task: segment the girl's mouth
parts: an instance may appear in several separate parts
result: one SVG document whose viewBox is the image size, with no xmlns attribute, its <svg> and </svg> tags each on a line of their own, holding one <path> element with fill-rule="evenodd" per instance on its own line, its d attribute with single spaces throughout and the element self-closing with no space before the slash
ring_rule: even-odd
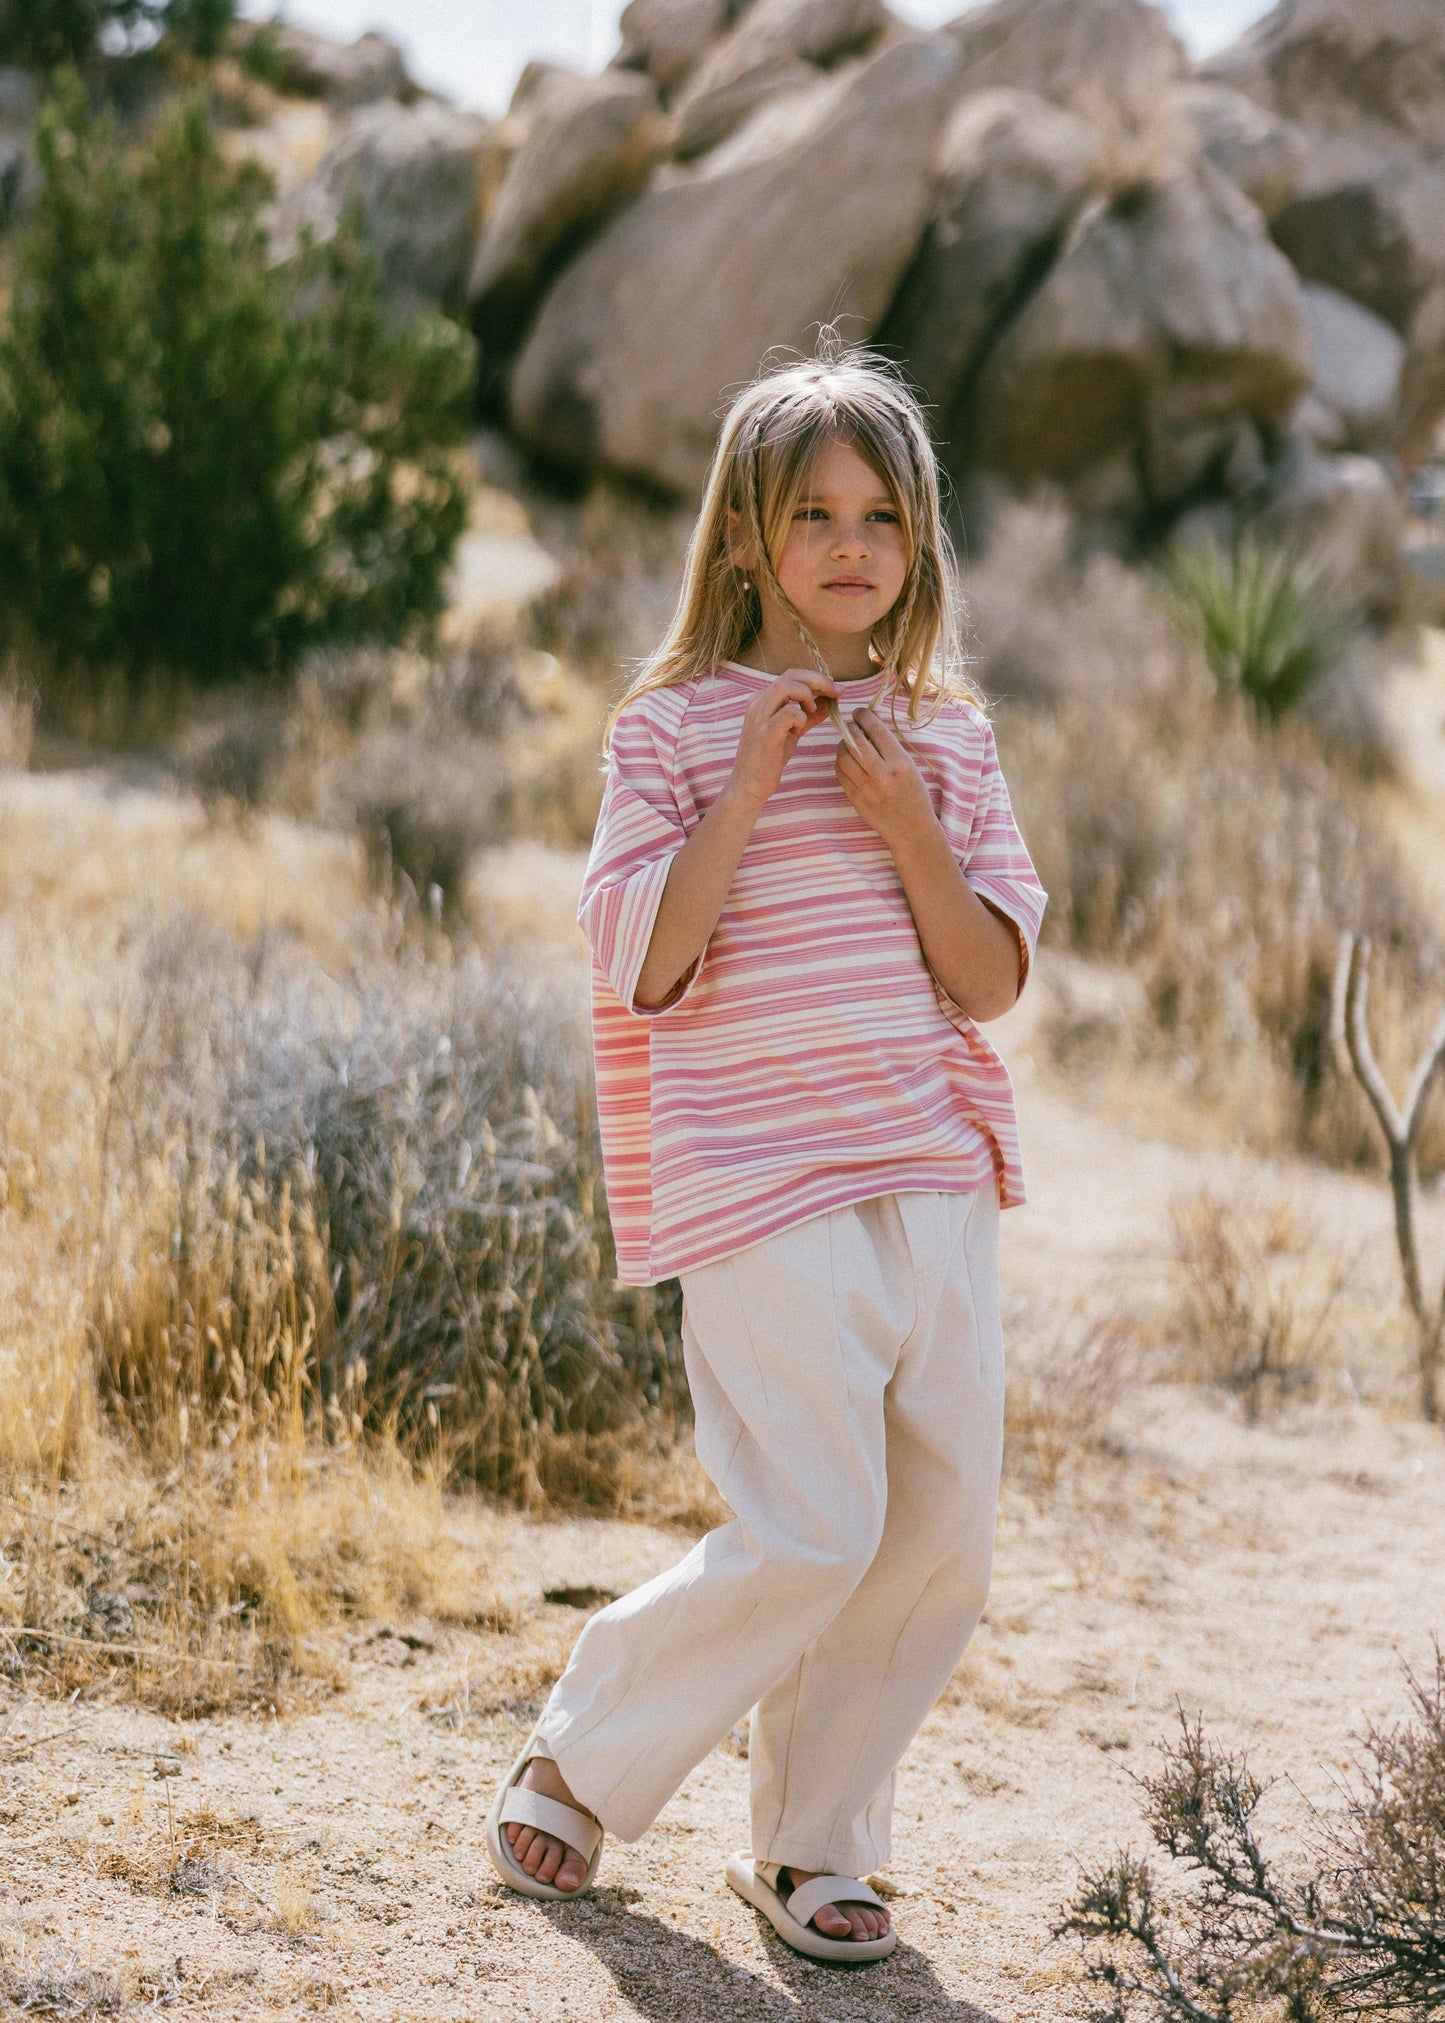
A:
<svg viewBox="0 0 1445 2023">
<path fill-rule="evenodd" d="M 825 590 L 837 593 L 854 595 L 873 592 L 875 586 L 865 579 L 849 577 L 831 580 L 822 586 Z"/>
</svg>

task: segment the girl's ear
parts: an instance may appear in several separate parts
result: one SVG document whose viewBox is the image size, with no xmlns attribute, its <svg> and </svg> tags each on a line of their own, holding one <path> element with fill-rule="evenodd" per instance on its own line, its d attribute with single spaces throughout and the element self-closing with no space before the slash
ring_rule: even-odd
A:
<svg viewBox="0 0 1445 2023">
<path fill-rule="evenodd" d="M 756 568 L 757 561 L 755 545 L 743 530 L 737 510 L 728 507 L 726 526 L 726 549 L 729 561 L 739 570 L 750 571 Z"/>
</svg>

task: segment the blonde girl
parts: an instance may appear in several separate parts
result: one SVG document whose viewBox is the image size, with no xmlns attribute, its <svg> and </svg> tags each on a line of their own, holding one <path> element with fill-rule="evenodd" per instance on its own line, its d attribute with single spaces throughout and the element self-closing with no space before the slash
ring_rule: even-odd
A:
<svg viewBox="0 0 1445 2023">
<path fill-rule="evenodd" d="M 672 630 L 626 691 L 610 728 L 607 784 L 579 914 L 593 949 L 594 1042 L 609 1205 L 623 1284 L 679 1276 L 698 1456 L 734 1514 L 671 1570 L 593 1617 L 493 1806 L 487 1842 L 503 1879 L 535 1897 L 570 1897 L 593 1882 L 605 1830 L 635 1840 L 695 1766 L 750 1709 L 751 1848 L 727 1861 L 727 1879 L 797 1951 L 833 1961 L 881 1958 L 896 1943 L 886 1906 L 862 1878 L 887 1861 L 895 1769 L 972 1636 L 989 1584 L 1001 1443 L 1003 1377 L 997 1277 L 997 1211 L 1023 1198 L 1010 1080 L 977 1026 L 1012 1006 L 1027 972 L 1046 900 L 1014 823 L 989 724 L 961 675 L 952 562 L 931 443 L 917 402 L 883 361 L 828 341 L 816 359 L 767 372 L 735 401 L 722 429 Z"/>
</svg>

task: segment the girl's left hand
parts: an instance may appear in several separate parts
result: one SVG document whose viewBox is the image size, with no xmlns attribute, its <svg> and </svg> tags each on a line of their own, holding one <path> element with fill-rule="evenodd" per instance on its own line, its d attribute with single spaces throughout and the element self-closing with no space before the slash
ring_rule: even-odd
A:
<svg viewBox="0 0 1445 2023">
<path fill-rule="evenodd" d="M 885 719 L 872 709 L 865 706 L 852 714 L 859 750 L 856 756 L 840 741 L 836 763 L 836 775 L 854 809 L 891 847 L 910 830 L 935 820 L 926 782 L 907 749 Z"/>
</svg>

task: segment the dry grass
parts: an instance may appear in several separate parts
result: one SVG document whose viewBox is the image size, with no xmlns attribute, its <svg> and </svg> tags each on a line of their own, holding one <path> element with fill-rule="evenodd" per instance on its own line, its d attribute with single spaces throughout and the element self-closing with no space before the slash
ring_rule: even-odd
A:
<svg viewBox="0 0 1445 2023">
<path fill-rule="evenodd" d="M 1347 1255 L 1319 1259 L 1289 1198 L 1225 1198 L 1206 1189 L 1174 1202 L 1172 1216 L 1181 1289 L 1172 1323 L 1181 1377 L 1215 1383 L 1240 1399 L 1250 1419 L 1293 1395 L 1311 1392 L 1334 1364 L 1343 1340 L 1343 1303 L 1360 1260 Z"/>
<path fill-rule="evenodd" d="M 0 1019 L 7 1041 L 0 1111 L 0 1652 L 64 1690 L 107 1676 L 159 1705 L 188 1710 L 272 1697 L 284 1679 L 327 1671 L 307 1639 L 346 1616 L 422 1609 L 437 1617 L 477 1612 L 442 1517 L 443 1484 L 460 1475 L 512 1499 L 658 1508 L 656 1468 L 685 1409 L 666 1300 L 613 1288 L 585 1048 L 572 1000 L 538 990 L 366 892 L 355 854 L 329 858 L 284 823 L 207 825 L 187 807 L 131 794 L 117 812 L 39 781 L 15 781 L 0 802 L 0 849 L 6 860 Z"/>
<path fill-rule="evenodd" d="M 1247 705 L 1215 693 L 1137 577 L 1105 558 L 1074 564 L 1057 517 L 1024 511 L 1004 521 L 995 550 L 969 581 L 987 691 L 997 697 L 1000 751 L 1024 832 L 1051 898 L 1044 933 L 1056 946 L 1128 967 L 1143 985 L 1141 1016 L 1114 1031 L 1113 1060 L 1133 1071 L 1147 1063 L 1178 1091 L 1181 1127 L 1209 1116 L 1216 1130 L 1260 1149 L 1296 1148 L 1341 1163 L 1378 1165 L 1367 1104 L 1334 1055 L 1329 1008 L 1339 932 L 1363 926 L 1379 951 L 1378 1015 L 1389 1073 L 1399 1077 L 1418 1048 L 1445 963 L 1441 939 L 1399 862 L 1375 789 L 1329 765 L 1307 727 L 1291 721 L 1266 729 Z M 1445 1122 L 1436 1122 L 1421 1158 L 1427 1173 L 1445 1166 Z"/>
<path fill-rule="evenodd" d="M 228 1453 L 202 1449 L 159 1476 L 150 1456 L 112 1437 L 97 1444 L 77 1480 L 48 1486 L 16 1476 L 0 1493 L 0 1667 L 24 1671 L 58 1695 L 110 1684 L 178 1717 L 276 1702 L 299 1691 L 329 1691 L 333 1673 L 324 1631 L 349 1620 L 423 1613 L 435 1621 L 499 1622 L 483 1571 L 453 1529 L 439 1476 L 379 1440 L 348 1449 L 324 1448 L 299 1427 L 295 1438 L 238 1442 Z"/>
<path fill-rule="evenodd" d="M 1005 1417 L 1005 1456 L 1008 1473 L 1040 1495 L 1055 1489 L 1070 1469 L 1109 1448 L 1116 1409 L 1146 1374 L 1150 1330 L 1145 1316 L 1118 1310 L 1104 1285 L 1047 1319 L 1013 1331 Z"/>
</svg>

